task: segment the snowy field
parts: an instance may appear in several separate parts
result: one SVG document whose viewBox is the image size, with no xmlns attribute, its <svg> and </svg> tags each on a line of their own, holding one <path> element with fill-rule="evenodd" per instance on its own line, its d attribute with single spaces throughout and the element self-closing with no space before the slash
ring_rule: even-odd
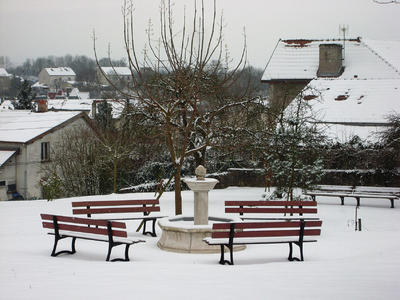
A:
<svg viewBox="0 0 400 300">
<path fill-rule="evenodd" d="M 135 231 L 137 222 L 127 222 L 130 236 L 147 240 L 130 248 L 130 262 L 106 262 L 107 243 L 81 240 L 76 241 L 77 254 L 52 258 L 50 254 L 53 244 L 53 237 L 46 234 L 42 227 L 39 214 L 44 212 L 71 215 L 71 199 L 62 199 L 50 202 L 44 200 L 0 202 L 0 300 L 58 299 L 272 299 L 400 299 L 400 203 L 396 200 L 394 209 L 389 209 L 390 201 L 380 199 L 361 199 L 361 207 L 358 212 L 363 227 L 361 232 L 354 232 L 355 199 L 346 199 L 343 207 L 338 198 L 321 198 L 318 202 L 319 217 L 323 220 L 322 235 L 317 243 L 306 244 L 304 250 L 305 262 L 287 262 L 288 245 L 251 245 L 245 250 L 234 254 L 235 266 L 218 265 L 219 254 L 179 254 L 160 250 L 156 245 L 158 238 L 143 236 Z M 210 214 L 224 214 L 224 200 L 250 200 L 261 199 L 263 188 L 229 188 L 210 192 Z M 173 193 L 165 193 L 161 199 L 161 209 L 163 213 L 173 215 Z M 183 214 L 191 214 L 193 210 L 193 193 L 188 191 L 183 193 Z M 108 195 L 100 198 L 122 197 L 151 198 L 153 194 L 140 194 Z M 122 254 L 123 247 L 116 247 L 115 254 Z"/>
</svg>

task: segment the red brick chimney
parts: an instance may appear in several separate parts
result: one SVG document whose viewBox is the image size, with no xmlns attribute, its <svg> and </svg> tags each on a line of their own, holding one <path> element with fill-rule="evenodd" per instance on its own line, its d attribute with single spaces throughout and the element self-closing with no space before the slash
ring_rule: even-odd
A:
<svg viewBox="0 0 400 300">
<path fill-rule="evenodd" d="M 48 110 L 48 103 L 47 99 L 39 99 L 34 101 L 37 103 L 37 108 L 36 112 L 40 113 L 47 112 Z"/>
</svg>

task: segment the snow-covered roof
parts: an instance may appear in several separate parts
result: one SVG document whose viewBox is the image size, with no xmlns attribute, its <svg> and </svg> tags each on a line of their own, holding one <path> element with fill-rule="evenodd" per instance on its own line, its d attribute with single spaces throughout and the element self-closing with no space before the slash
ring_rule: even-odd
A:
<svg viewBox="0 0 400 300">
<path fill-rule="evenodd" d="M 319 45 L 323 43 L 343 43 L 343 40 L 280 40 L 266 68 L 262 78 L 263 81 L 291 79 L 304 79 L 311 80 L 302 93 L 307 96 L 311 94 L 319 96 L 310 100 L 313 110 L 327 135 L 342 142 L 346 141 L 354 135 L 358 135 L 362 139 L 373 141 L 377 139 L 376 132 L 382 131 L 389 125 L 387 118 L 391 114 L 400 113 L 400 41 L 386 41 L 366 40 L 360 38 L 345 40 L 344 71 L 339 77 L 333 78 L 316 77 L 319 63 Z"/>
<path fill-rule="evenodd" d="M 0 150 L 0 167 L 8 161 L 16 152 L 17 151 L 5 150 Z"/>
<path fill-rule="evenodd" d="M 101 67 L 102 71 L 107 75 L 111 75 L 127 76 L 131 76 L 131 70 L 127 67 Z"/>
<path fill-rule="evenodd" d="M 340 79 L 388 79 L 400 76 L 400 42 L 364 40 L 359 39 L 350 39 L 345 41 L 344 62 L 345 69 Z M 343 44 L 343 40 L 280 40 L 279 41 L 266 67 L 261 81 L 280 80 L 310 80 L 316 78 L 319 64 L 319 45 L 322 44 L 332 43 Z"/>
<path fill-rule="evenodd" d="M 50 99 L 52 100 L 48 100 L 48 109 L 51 110 L 55 110 L 74 111 L 89 111 L 90 113 L 92 106 L 92 100 L 88 99 Z"/>
<path fill-rule="evenodd" d="M 7 72 L 5 68 L 0 68 L 0 77 L 8 77 L 13 76 Z"/>
<path fill-rule="evenodd" d="M 392 79 L 348 80 L 338 80 L 316 79 L 311 81 L 308 86 L 314 89 L 319 97 L 312 101 L 313 108 L 320 119 L 326 122 L 347 123 L 359 123 L 388 124 L 386 117 L 391 114 L 400 112 L 400 78 L 398 79 Z"/>
<path fill-rule="evenodd" d="M 76 75 L 74 71 L 71 68 L 67 67 L 58 67 L 56 68 L 45 68 L 46 72 L 51 76 L 74 76 Z"/>
<path fill-rule="evenodd" d="M 29 111 L 17 110 L 12 111 L 0 111 L 0 142 L 9 142 L 26 143 L 35 138 L 79 115 L 82 112 L 52 112 L 38 113 Z"/>
<path fill-rule="evenodd" d="M 33 88 L 48 88 L 48 86 L 44 84 L 42 84 L 38 81 L 36 82 L 32 85 L 30 86 Z"/>
</svg>

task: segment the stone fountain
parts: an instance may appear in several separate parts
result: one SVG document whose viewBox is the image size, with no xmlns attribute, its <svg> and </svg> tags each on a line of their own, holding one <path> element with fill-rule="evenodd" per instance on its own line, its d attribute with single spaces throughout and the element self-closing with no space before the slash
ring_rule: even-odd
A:
<svg viewBox="0 0 400 300">
<path fill-rule="evenodd" d="M 173 217 L 159 220 L 158 224 L 162 230 L 162 234 L 160 239 L 156 245 L 163 250 L 176 252 L 193 253 L 216 253 L 220 251 L 220 247 L 207 245 L 202 239 L 211 236 L 212 226 L 213 222 L 241 222 L 240 218 L 221 216 L 209 216 L 208 211 L 208 192 L 213 189 L 218 182 L 218 180 L 210 178 L 205 178 L 206 173 L 206 169 L 200 165 L 195 169 L 196 178 L 188 178 L 183 180 L 194 193 L 194 212 L 193 216 L 180 215 Z M 233 250 L 242 250 L 246 246 L 238 246 Z"/>
</svg>

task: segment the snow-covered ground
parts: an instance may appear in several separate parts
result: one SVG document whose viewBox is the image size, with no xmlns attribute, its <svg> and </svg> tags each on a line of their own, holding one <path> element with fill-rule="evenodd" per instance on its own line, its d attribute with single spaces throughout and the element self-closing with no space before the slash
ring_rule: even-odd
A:
<svg viewBox="0 0 400 300">
<path fill-rule="evenodd" d="M 305 245 L 305 262 L 287 262 L 288 245 L 250 245 L 246 250 L 235 253 L 235 266 L 218 265 L 219 254 L 181 254 L 162 251 L 156 245 L 158 239 L 136 233 L 136 222 L 128 223 L 129 234 L 133 237 L 145 239 L 146 243 L 133 245 L 130 250 L 130 262 L 106 262 L 107 243 L 77 240 L 77 253 L 73 255 L 63 255 L 53 258 L 50 254 L 53 244 L 53 237 L 46 235 L 41 223 L 39 214 L 45 212 L 71 215 L 71 199 L 62 199 L 50 202 L 44 200 L 0 202 L 0 300 L 21 299 L 230 299 L 400 299 L 400 203 L 396 200 L 394 209 L 389 209 L 390 201 L 380 199 L 362 199 L 358 214 L 362 219 L 362 232 L 354 232 L 355 199 L 346 199 L 343 207 L 337 198 L 320 198 L 318 207 L 319 217 L 323 220 L 322 235 L 319 242 Z M 232 188 L 210 191 L 210 214 L 224 214 L 224 200 L 261 199 L 262 188 Z M 173 215 L 173 192 L 162 195 L 161 208 L 163 213 Z M 186 190 L 183 194 L 183 213 L 188 214 L 193 212 L 193 193 Z M 129 197 L 134 198 L 153 197 L 152 193 L 139 194 L 109 195 L 95 198 Z M 115 248 L 116 253 L 123 250 Z"/>
</svg>

